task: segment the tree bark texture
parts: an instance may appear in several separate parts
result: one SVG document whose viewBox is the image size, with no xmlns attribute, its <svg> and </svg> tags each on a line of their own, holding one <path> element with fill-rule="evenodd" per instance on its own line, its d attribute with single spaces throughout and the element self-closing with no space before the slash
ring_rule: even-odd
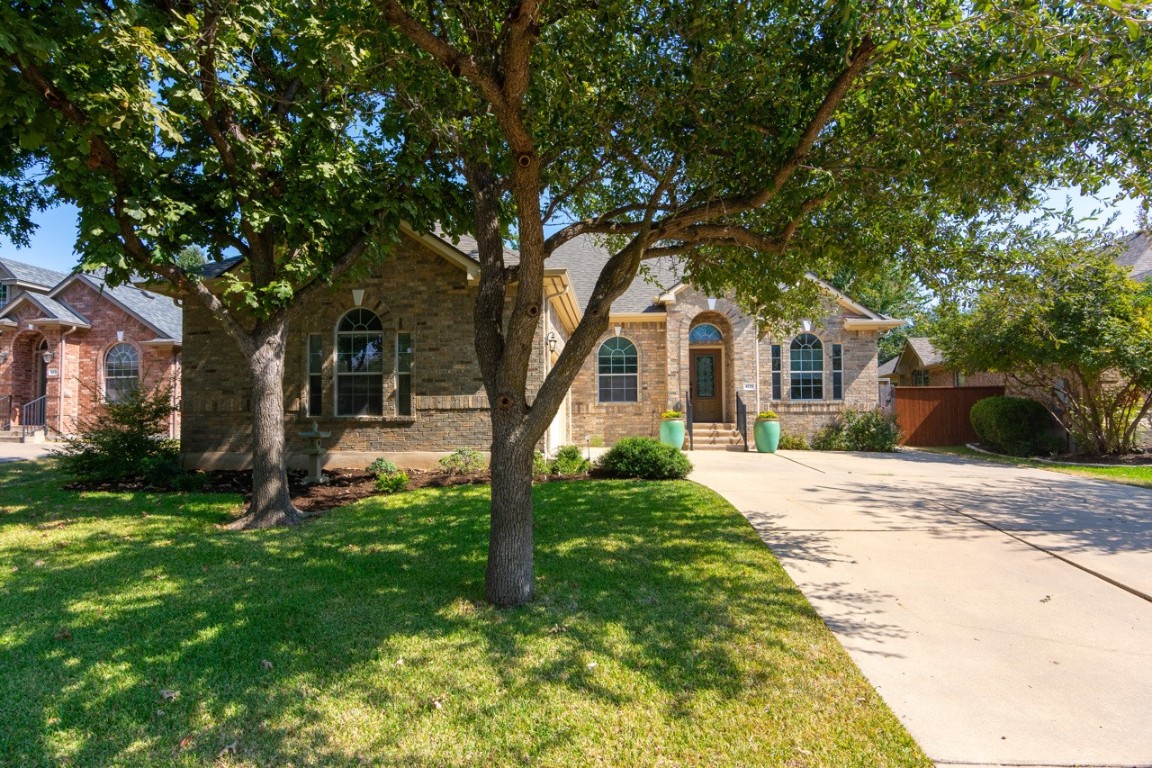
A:
<svg viewBox="0 0 1152 768">
<path fill-rule="evenodd" d="M 502 419 L 495 419 L 490 468 L 491 472 L 490 536 L 486 576 L 486 600 L 497 607 L 522 606 L 534 598 L 533 549 L 533 516 L 531 470 L 534 443 L 526 441 L 517 441 L 508 434 L 513 429 L 511 424 L 497 425 Z"/>
<path fill-rule="evenodd" d="M 270 322 L 253 337 L 254 345 L 247 358 L 251 389 L 252 445 L 252 497 L 246 514 L 231 525 L 235 528 L 253 529 L 295 524 L 301 521 L 301 514 L 291 501 L 284 459 L 285 442 L 283 412 L 283 379 L 285 343 L 287 332 L 286 320 Z"/>
</svg>

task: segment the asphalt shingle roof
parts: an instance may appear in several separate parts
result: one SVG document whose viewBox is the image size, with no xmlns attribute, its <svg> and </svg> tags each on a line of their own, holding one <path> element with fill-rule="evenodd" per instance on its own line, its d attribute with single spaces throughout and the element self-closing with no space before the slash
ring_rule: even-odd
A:
<svg viewBox="0 0 1152 768">
<path fill-rule="evenodd" d="M 1129 239 L 1126 250 L 1117 258 L 1117 263 L 1130 269 L 1134 279 L 1141 280 L 1152 280 L 1152 233 L 1145 232 L 1132 235 Z"/>
<path fill-rule="evenodd" d="M 611 255 L 608 249 L 596 242 L 592 236 L 580 236 L 559 246 L 546 261 L 547 268 L 566 268 L 578 303 L 582 310 L 586 308 L 601 270 Z M 654 299 L 680 283 L 680 273 L 672 259 L 645 260 L 645 269 L 613 304 L 612 313 L 664 312 L 664 308 L 654 305 Z"/>
<path fill-rule="evenodd" d="M 69 276 L 67 274 L 41 267 L 5 258 L 0 260 L 0 264 L 10 272 L 20 282 L 44 288 L 46 290 L 51 289 Z"/>
<path fill-rule="evenodd" d="M 912 348 L 920 359 L 923 366 L 926 368 L 944 364 L 944 360 L 941 354 L 937 351 L 928 338 L 924 337 L 908 337 L 907 342 Z"/>
<path fill-rule="evenodd" d="M 219 277 L 226 273 L 238 264 L 242 262 L 244 257 L 239 256 L 231 258 L 207 263 L 202 266 L 200 270 L 201 274 L 206 278 L 212 278 Z"/>
<path fill-rule="evenodd" d="M 82 325 L 90 325 L 90 321 L 63 303 L 40 293 L 27 292 L 20 297 L 17 302 L 22 299 L 30 302 L 42 308 L 48 319 L 53 319 L 66 323 Z"/>
<path fill-rule="evenodd" d="M 96 289 L 110 296 L 116 301 L 160 332 L 164 338 L 182 341 L 182 311 L 171 298 L 128 285 L 108 286 L 101 278 L 89 274 L 81 277 Z"/>
</svg>

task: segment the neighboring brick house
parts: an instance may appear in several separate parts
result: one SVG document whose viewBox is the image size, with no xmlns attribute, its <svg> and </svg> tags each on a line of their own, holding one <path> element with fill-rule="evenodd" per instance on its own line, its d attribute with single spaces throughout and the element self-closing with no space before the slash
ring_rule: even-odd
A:
<svg viewBox="0 0 1152 768">
<path fill-rule="evenodd" d="M 978 386 L 999 386 L 1006 384 L 1006 378 L 1003 374 L 983 372 L 965 374 L 951 368 L 927 337 L 908 337 L 897 358 L 884 364 L 882 377 L 888 378 L 893 386 L 922 386 L 945 387 Z"/>
<path fill-rule="evenodd" d="M 289 462 L 302 464 L 306 443 L 298 434 L 316 424 L 331 434 L 327 465 L 361 465 L 382 454 L 414 466 L 459 447 L 488 448 L 490 441 L 487 401 L 474 351 L 472 317 L 479 267 L 474 239 L 455 241 L 406 230 L 396 253 L 367 276 L 345 281 L 305 308 L 289 332 L 284 388 Z M 583 367 L 540 447 L 546 451 L 590 438 L 612 443 L 628 435 L 656 435 L 661 412 L 693 402 L 695 420 L 730 433 L 736 419 L 736 398 L 743 398 L 752 419 L 758 409 L 776 409 L 790 431 L 809 435 L 847 407 L 875 408 L 877 336 L 903 322 L 868 311 L 827 286 L 827 317 L 803 321 L 804 330 L 782 339 L 761 338 L 756 324 L 727 299 L 711 299 L 676 279 L 668 264 L 655 264 L 652 271 L 658 286 L 641 278 L 614 304 L 609 329 Z M 244 466 L 250 449 L 249 406 L 245 364 L 216 319 L 191 301 L 185 305 L 183 444 L 188 464 L 204 467 Z M 528 385 L 530 395 L 538 388 L 579 319 L 607 252 L 586 237 L 566 244 L 549 259 L 545 282 L 544 311 L 533 352 Z M 239 259 L 210 265 L 208 278 L 244 268 Z"/>
<path fill-rule="evenodd" d="M 19 427 L 22 434 L 35 428 L 36 434 L 68 434 L 103 401 L 120 397 L 138 386 L 173 386 L 173 398 L 178 398 L 182 336 L 180 308 L 168 297 L 129 286 L 110 287 L 95 274 L 63 274 L 4 258 L 0 262 L 0 395 L 0 428 Z M 178 412 L 168 426 L 171 437 L 179 434 Z"/>
</svg>

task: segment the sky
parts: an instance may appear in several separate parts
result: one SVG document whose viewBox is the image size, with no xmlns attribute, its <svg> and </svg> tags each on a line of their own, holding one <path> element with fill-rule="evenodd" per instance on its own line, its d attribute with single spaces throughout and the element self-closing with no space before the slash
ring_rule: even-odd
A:
<svg viewBox="0 0 1152 768">
<path fill-rule="evenodd" d="M 7 258 L 63 272 L 71 271 L 78 259 L 72 248 L 76 238 L 76 210 L 69 206 L 59 206 L 40 213 L 35 219 L 38 228 L 31 238 L 31 245 L 26 248 L 17 248 L 6 238 L 0 235 L 0 258 Z M 1088 216 L 1105 206 L 1093 198 L 1086 198 L 1073 189 L 1060 189 L 1052 192 L 1049 197 L 1052 203 L 1061 207 L 1068 198 L 1078 216 Z M 1126 200 L 1109 210 L 1119 214 L 1113 225 L 1113 229 L 1132 231 L 1137 227 L 1138 201 Z M 1105 190 L 1105 196 L 1115 194 L 1116 189 Z"/>
</svg>

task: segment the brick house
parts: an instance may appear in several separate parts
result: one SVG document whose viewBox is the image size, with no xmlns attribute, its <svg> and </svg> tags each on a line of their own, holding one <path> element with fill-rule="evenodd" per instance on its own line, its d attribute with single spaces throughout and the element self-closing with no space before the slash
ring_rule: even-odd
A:
<svg viewBox="0 0 1152 768">
<path fill-rule="evenodd" d="M 289 462 L 301 465 L 307 445 L 298 435 L 314 423 L 331 434 L 327 465 L 360 466 L 383 454 L 415 467 L 458 447 L 488 448 L 490 441 L 488 406 L 473 346 L 472 310 L 479 270 L 474 239 L 456 241 L 406 230 L 396 251 L 381 268 L 333 288 L 307 308 L 290 330 L 284 384 Z M 640 279 L 614 304 L 609 329 L 583 367 L 540 447 L 547 451 L 591 438 L 611 443 L 628 435 L 656 435 L 661 411 L 692 405 L 698 436 L 731 442 L 739 397 L 753 418 L 759 409 L 777 410 L 789 431 L 809 435 L 846 408 L 875 408 L 877 336 L 903 322 L 876 314 L 827 287 L 826 317 L 802 321 L 803 330 L 784 339 L 762 338 L 756 323 L 725 298 L 710 298 L 678 280 L 670 264 L 655 264 L 651 282 Z M 185 307 L 182 419 L 186 464 L 204 467 L 244 467 L 250 447 L 248 394 L 244 361 L 215 318 L 190 301 Z M 529 373 L 529 392 L 540 385 L 578 321 L 607 252 L 587 237 L 565 244 L 548 260 L 544 306 Z M 244 268 L 239 259 L 209 265 L 208 278 Z"/>
<path fill-rule="evenodd" d="M 979 386 L 1000 386 L 1006 384 L 1006 375 L 987 372 L 965 374 L 954 369 L 947 363 L 927 337 L 909 337 L 897 357 L 883 365 L 881 376 L 888 378 L 893 386 L 921 386 L 944 387 Z"/>
<path fill-rule="evenodd" d="M 139 386 L 172 385 L 174 398 L 178 398 L 182 329 L 180 308 L 168 297 L 130 286 L 109 287 L 96 275 L 76 273 L 64 274 L 4 258 L 0 262 L 0 429 L 19 428 L 21 435 L 68 434 L 102 402 L 120 397 Z M 176 413 L 168 429 L 172 437 L 179 435 L 179 418 Z"/>
</svg>

